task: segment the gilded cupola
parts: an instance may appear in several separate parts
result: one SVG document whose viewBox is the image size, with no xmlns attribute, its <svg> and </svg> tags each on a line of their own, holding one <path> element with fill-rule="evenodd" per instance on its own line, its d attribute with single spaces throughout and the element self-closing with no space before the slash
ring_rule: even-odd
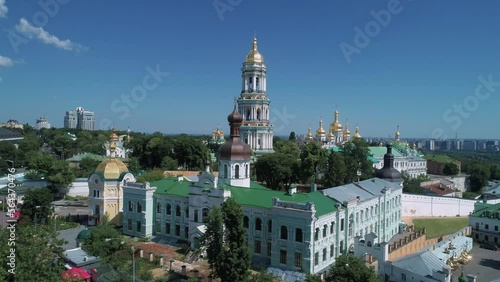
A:
<svg viewBox="0 0 500 282">
<path fill-rule="evenodd" d="M 339 121 L 339 112 L 336 110 L 334 114 L 334 120 L 330 125 L 330 130 L 333 131 L 342 131 L 342 127 L 343 128 L 340 122 Z"/>
<path fill-rule="evenodd" d="M 361 135 L 359 133 L 359 129 L 360 128 L 356 127 L 354 136 L 353 137 L 353 138 L 357 138 L 357 139 L 361 138 Z"/>
<path fill-rule="evenodd" d="M 321 119 L 319 123 L 319 128 L 317 129 L 316 134 L 318 136 L 324 136 L 326 132 L 325 131 L 323 128 L 323 122 Z"/>
<path fill-rule="evenodd" d="M 98 174 L 105 180 L 116 180 L 121 179 L 123 175 L 129 172 L 128 167 L 120 160 L 115 157 L 116 146 L 116 142 L 120 140 L 119 139 L 114 128 L 110 137 L 110 144 L 109 148 L 110 152 L 110 158 L 100 163 L 94 172 Z"/>
<path fill-rule="evenodd" d="M 255 36 L 253 39 L 253 44 L 252 49 L 248 54 L 246 57 L 246 58 L 245 62 L 250 63 L 262 63 L 264 62 L 264 58 L 263 57 L 258 50 L 257 38 Z"/>
</svg>

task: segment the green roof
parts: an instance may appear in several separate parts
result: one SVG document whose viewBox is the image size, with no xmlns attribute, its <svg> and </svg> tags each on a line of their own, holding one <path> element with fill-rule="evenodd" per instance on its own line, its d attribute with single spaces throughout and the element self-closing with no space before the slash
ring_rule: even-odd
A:
<svg viewBox="0 0 500 282">
<path fill-rule="evenodd" d="M 174 177 L 170 177 L 158 181 L 154 181 L 149 184 L 157 189 L 154 194 L 161 194 L 175 196 L 184 197 L 188 197 L 189 193 L 189 188 L 190 182 L 186 180 L 178 181 L 178 178 Z"/>
<path fill-rule="evenodd" d="M 445 155 L 424 155 L 423 158 L 427 160 L 431 160 L 442 163 L 454 162 L 454 159 L 451 158 Z"/>
<path fill-rule="evenodd" d="M 83 229 L 85 230 L 80 231 L 76 238 L 76 241 L 79 242 L 84 242 L 91 234 L 91 230 L 87 229 Z"/>
<path fill-rule="evenodd" d="M 496 212 L 500 212 L 500 203 L 498 204 L 491 204 L 480 202 L 476 202 L 475 206 L 474 211 L 470 216 L 477 217 L 487 217 L 494 216 L 495 211 Z M 488 216 L 487 212 L 488 213 L 490 214 Z"/>
<path fill-rule="evenodd" d="M 298 203 L 304 203 L 313 202 L 316 210 L 316 216 L 321 216 L 336 211 L 335 202 L 331 199 L 319 192 L 303 193 L 296 193 L 289 196 L 287 192 L 281 191 L 271 190 L 255 182 L 251 181 L 250 184 L 250 188 L 242 187 L 238 187 L 227 185 L 222 185 L 222 188 L 231 192 L 231 197 L 238 203 L 243 206 L 248 206 L 264 208 L 272 208 L 272 198 L 279 198 L 280 200 Z M 176 178 L 167 178 L 162 180 L 151 182 L 151 185 L 157 188 L 154 194 L 184 197 L 188 198 L 190 182 L 186 180 L 180 181 Z"/>
<path fill-rule="evenodd" d="M 369 147 L 370 153 L 370 155 L 375 158 L 380 159 L 384 157 L 384 156 L 387 152 L 387 148 L 384 146 L 371 146 Z M 392 150 L 392 155 L 393 153 L 394 157 L 402 157 L 403 155 L 397 150 Z"/>
</svg>

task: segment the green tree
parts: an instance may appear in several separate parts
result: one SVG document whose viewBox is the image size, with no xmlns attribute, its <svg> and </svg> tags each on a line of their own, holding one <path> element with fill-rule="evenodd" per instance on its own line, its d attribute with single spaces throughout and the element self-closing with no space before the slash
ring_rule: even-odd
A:
<svg viewBox="0 0 500 282">
<path fill-rule="evenodd" d="M 313 274 L 307 274 L 306 278 L 306 282 L 322 282 L 321 276 L 316 274 L 317 275 Z"/>
<path fill-rule="evenodd" d="M 300 165 L 299 160 L 291 154 L 275 153 L 271 153 L 259 157 L 255 165 L 257 180 L 266 182 L 267 187 L 277 190 L 284 188 L 288 188 L 290 185 L 298 180 L 298 176 Z"/>
<path fill-rule="evenodd" d="M 139 182 L 143 183 L 144 182 L 151 182 L 160 180 L 164 178 L 163 173 L 164 172 L 158 171 L 149 171 L 151 172 L 146 172 L 137 177 L 136 181 Z"/>
<path fill-rule="evenodd" d="M 140 170 L 140 164 L 138 158 L 134 157 L 130 157 L 128 162 L 127 165 L 127 166 L 129 170 L 132 174 L 137 174 Z"/>
<path fill-rule="evenodd" d="M 243 227 L 243 211 L 240 205 L 235 202 L 233 198 L 228 198 L 221 206 L 220 212 L 214 207 L 211 212 L 215 210 L 209 219 L 209 221 L 204 241 L 208 242 L 207 255 L 214 275 L 220 278 L 222 282 L 244 281 L 247 276 L 250 265 L 250 257 L 248 248 L 246 231 Z M 220 223 L 222 217 L 222 226 Z"/>
<path fill-rule="evenodd" d="M 500 180 L 500 165 L 498 164 L 492 164 L 490 167 L 490 179 L 493 180 Z"/>
<path fill-rule="evenodd" d="M 178 165 L 176 160 L 169 156 L 165 156 L 162 160 L 161 164 L 161 168 L 167 170 L 176 170 L 178 169 Z"/>
<path fill-rule="evenodd" d="M 208 214 L 206 219 L 207 229 L 205 235 L 203 239 L 203 243 L 206 247 L 207 257 L 209 265 L 213 275 L 217 276 L 221 267 L 221 263 L 220 259 L 222 255 L 224 248 L 224 232 L 222 211 L 218 206 L 214 206 Z"/>
<path fill-rule="evenodd" d="M 79 164 L 78 174 L 78 177 L 82 177 L 87 178 L 91 176 L 94 172 L 97 167 L 100 163 L 101 162 L 97 160 L 92 158 L 86 157 L 81 160 Z"/>
<path fill-rule="evenodd" d="M 324 281 L 331 282 L 380 282 L 374 270 L 364 265 L 363 261 L 359 258 L 355 257 L 351 255 L 343 255 L 336 258 L 336 262 L 331 268 L 330 272 Z"/>
<path fill-rule="evenodd" d="M 459 169 L 457 164 L 453 162 L 449 162 L 444 165 L 443 172 L 444 175 L 450 175 L 448 176 L 456 175 L 459 173 Z"/>
<path fill-rule="evenodd" d="M 122 248 L 122 241 L 116 238 L 121 238 L 121 233 L 111 225 L 104 219 L 102 225 L 97 226 L 91 229 L 91 235 L 85 240 L 83 244 L 83 248 L 89 253 L 94 256 L 98 256 L 106 262 L 108 262 L 112 259 L 112 255 L 116 252 Z"/>
<path fill-rule="evenodd" d="M 324 187 L 333 187 L 340 186 L 346 184 L 345 181 L 347 174 L 345 162 L 344 158 L 342 154 L 337 152 L 331 152 L 327 159 L 327 161 L 321 182 Z"/>
<path fill-rule="evenodd" d="M 36 215 L 36 222 L 46 222 L 48 218 L 52 215 L 53 211 L 52 204 L 51 204 L 54 198 L 52 192 L 47 188 L 40 189 L 31 189 L 26 192 L 23 201 L 23 203 L 20 210 L 22 219 L 31 222 L 35 220 Z"/>
<path fill-rule="evenodd" d="M 288 141 L 289 140 L 295 141 L 296 139 L 296 135 L 294 131 L 292 131 L 289 136 L 289 137 Z"/>
<path fill-rule="evenodd" d="M 490 171 L 485 165 L 479 164 L 477 163 L 472 166 L 469 171 L 469 178 L 470 190 L 473 192 L 479 192 L 483 189 L 482 188 L 486 186 L 490 177 Z"/>
<path fill-rule="evenodd" d="M 358 176 L 357 173 L 359 168 L 361 174 L 360 179 L 362 180 L 370 178 L 374 176 L 374 171 L 372 162 L 368 159 L 369 155 L 369 151 L 368 144 L 364 139 L 354 139 L 350 141 L 343 144 L 341 153 L 343 154 L 344 159 L 347 173 L 346 178 L 346 183 L 354 182 L 358 180 Z"/>
<path fill-rule="evenodd" d="M 296 143 L 294 141 L 284 140 L 280 140 L 275 143 L 273 148 L 276 153 L 290 154 L 298 159 L 300 156 L 300 150 Z"/>
<path fill-rule="evenodd" d="M 305 183 L 314 181 L 314 183 L 318 181 L 317 177 L 319 172 L 323 169 L 327 158 L 327 150 L 321 147 L 320 143 L 314 142 L 310 142 L 303 146 L 300 156 L 301 162 L 301 180 Z"/>
<path fill-rule="evenodd" d="M 249 274 L 243 281 L 244 282 L 277 282 L 282 281 L 269 273 L 264 270 L 263 270 L 256 273 Z"/>
<path fill-rule="evenodd" d="M 58 186 L 66 187 L 74 181 L 76 177 L 73 169 L 69 167 L 69 163 L 63 160 L 59 160 L 52 156 L 47 154 L 39 154 L 29 160 L 29 168 L 37 171 L 40 175 L 44 176 L 47 180 L 51 182 L 52 186 L 51 187 L 54 193 L 57 190 Z"/>
<path fill-rule="evenodd" d="M 56 234 L 52 226 L 36 226 L 29 224 L 21 224 L 17 223 L 15 226 L 16 241 L 9 241 L 11 232 L 9 228 L 4 228 L 0 229 L 0 262 L 2 266 L 0 268 L 0 281 L 39 281 L 53 282 L 60 281 L 60 275 L 64 272 L 63 251 L 61 247 L 64 242 L 56 237 Z M 9 268 L 11 248 L 15 250 L 15 274 L 10 277 L 14 280 L 9 280 Z"/>
</svg>

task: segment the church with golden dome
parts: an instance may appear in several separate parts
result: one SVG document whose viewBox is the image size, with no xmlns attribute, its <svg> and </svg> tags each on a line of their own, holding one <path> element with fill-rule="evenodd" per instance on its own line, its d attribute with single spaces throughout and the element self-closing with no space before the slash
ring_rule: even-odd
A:
<svg viewBox="0 0 500 282">
<path fill-rule="evenodd" d="M 94 173 L 90 176 L 88 181 L 89 189 L 89 206 L 90 212 L 89 221 L 89 225 L 97 225 L 102 221 L 104 216 L 108 217 L 109 222 L 118 226 L 122 226 L 123 206 L 123 185 L 128 181 L 135 182 L 135 177 L 129 171 L 126 165 L 116 155 L 117 142 L 121 139 L 116 134 L 114 128 L 110 137 L 108 149 L 110 153 L 109 158 L 101 162 L 97 167 Z"/>
<path fill-rule="evenodd" d="M 354 135 L 352 137 L 349 128 L 348 122 L 345 125 L 345 129 L 342 125 L 339 120 L 339 113 L 337 109 L 334 113 L 334 119 L 332 123 L 328 127 L 328 134 L 324 128 L 322 120 L 319 121 L 319 126 L 316 131 L 316 135 L 314 137 L 310 127 L 305 137 L 306 142 L 316 141 L 321 143 L 323 147 L 328 148 L 335 146 L 341 145 L 345 142 L 349 141 L 353 138 L 361 138 L 358 127 L 356 127 Z"/>
<path fill-rule="evenodd" d="M 273 147 L 273 125 L 270 119 L 270 100 L 267 94 L 267 77 L 266 79 L 267 70 L 263 55 L 258 50 L 257 38 L 254 37 L 251 50 L 246 57 L 242 67 L 242 77 L 241 92 L 239 98 L 237 98 L 238 111 L 242 114 L 243 118 L 241 129 L 241 136 L 245 143 L 249 145 L 256 156 L 274 152 Z"/>
</svg>

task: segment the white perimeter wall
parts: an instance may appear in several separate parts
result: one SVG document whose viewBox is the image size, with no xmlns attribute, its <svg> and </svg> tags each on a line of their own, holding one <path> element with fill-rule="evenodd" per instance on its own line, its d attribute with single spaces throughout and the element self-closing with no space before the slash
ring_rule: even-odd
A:
<svg viewBox="0 0 500 282">
<path fill-rule="evenodd" d="M 445 217 L 443 216 L 451 217 L 459 215 L 460 216 L 468 216 L 474 209 L 474 204 L 476 200 L 465 199 L 449 197 L 444 197 L 430 196 L 407 194 L 402 194 L 402 216 L 423 217 L 427 216 L 430 217 Z"/>
</svg>

